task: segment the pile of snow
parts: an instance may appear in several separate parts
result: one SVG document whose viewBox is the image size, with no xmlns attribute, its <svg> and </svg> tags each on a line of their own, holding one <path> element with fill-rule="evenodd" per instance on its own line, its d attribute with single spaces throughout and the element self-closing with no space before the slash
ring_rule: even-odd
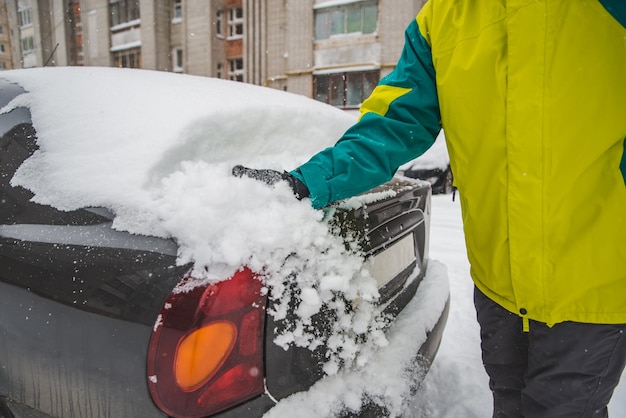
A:
<svg viewBox="0 0 626 418">
<path fill-rule="evenodd" d="M 215 79 L 148 71 L 87 67 L 33 69 L 1 72 L 0 77 L 21 85 L 26 91 L 0 110 L 5 113 L 22 106 L 30 107 L 40 149 L 19 168 L 11 183 L 32 190 L 36 202 L 67 210 L 89 207 L 106 207 L 115 214 L 114 228 L 138 234 L 170 237 L 179 244 L 179 264 L 194 263 L 200 282 L 222 280 L 244 265 L 264 275 L 277 309 L 270 313 L 278 319 L 286 317 L 291 295 L 287 288 L 294 280 L 300 296 L 295 309 L 299 317 L 275 342 L 284 346 L 292 344 L 313 349 L 323 343 L 332 350 L 325 371 L 337 376 L 341 362 L 362 369 L 376 359 L 380 348 L 389 345 L 376 304 L 378 293 L 375 280 L 362 268 L 362 256 L 346 252 L 344 243 L 329 231 L 326 212 L 313 210 L 308 200 L 297 201 L 285 183 L 271 188 L 252 179 L 232 177 L 231 169 L 234 164 L 289 171 L 309 158 L 315 152 L 333 144 L 355 120 L 354 116 L 307 98 L 267 88 Z M 365 396 L 387 398 L 397 410 L 408 389 L 407 380 L 396 375 L 411 359 L 401 354 L 415 351 L 436 319 L 419 312 L 408 319 L 413 335 L 406 341 L 402 332 L 394 337 L 391 359 L 379 358 L 379 369 L 372 368 L 368 385 L 357 377 L 336 377 L 350 382 L 351 392 L 336 393 L 329 410 L 335 411 L 346 405 L 353 407 Z M 325 303 L 340 316 L 330 340 L 318 339 L 309 320 Z M 439 313 L 447 297 L 447 284 L 439 284 L 438 296 L 415 308 Z M 347 315 L 338 294 L 359 302 L 354 312 Z M 384 369 L 391 373 L 377 385 L 370 384 L 374 376 L 385 376 Z M 354 336 L 360 334 L 367 337 L 366 344 L 354 344 Z M 435 278 L 446 275 L 435 271 L 434 283 L 447 282 Z M 357 198 L 345 203 L 350 206 L 361 204 Z"/>
</svg>

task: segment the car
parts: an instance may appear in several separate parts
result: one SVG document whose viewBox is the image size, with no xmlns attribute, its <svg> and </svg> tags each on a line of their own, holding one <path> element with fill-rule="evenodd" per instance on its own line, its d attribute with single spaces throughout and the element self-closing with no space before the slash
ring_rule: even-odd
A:
<svg viewBox="0 0 626 418">
<path fill-rule="evenodd" d="M 431 148 L 423 155 L 405 164 L 399 168 L 398 174 L 425 181 L 431 184 L 432 194 L 449 194 L 454 192 L 455 188 L 453 184 L 453 175 L 447 150 L 445 140 L 445 134 L 442 130 Z"/>
<path fill-rule="evenodd" d="M 302 162 L 308 155 L 331 144 L 354 119 L 337 109 L 294 94 L 237 82 L 155 71 L 86 67 L 9 70 L 0 74 L 0 417 L 204 417 L 256 417 L 277 409 L 298 394 L 304 396 L 333 378 L 389 368 L 377 362 L 396 345 L 393 333 L 411 333 L 410 338 L 398 338 L 411 349 L 392 361 L 402 370 L 412 370 L 406 384 L 415 390 L 435 357 L 447 319 L 450 296 L 445 274 L 433 274 L 428 254 L 431 190 L 428 184 L 400 177 L 364 194 L 317 210 L 293 197 L 286 183 L 271 187 L 251 179 L 234 178 L 229 169 L 235 164 L 286 169 Z M 333 411 L 348 416 L 365 416 L 395 409 L 384 396 L 372 396 L 365 385 L 357 392 L 360 402 L 339 402 Z"/>
</svg>

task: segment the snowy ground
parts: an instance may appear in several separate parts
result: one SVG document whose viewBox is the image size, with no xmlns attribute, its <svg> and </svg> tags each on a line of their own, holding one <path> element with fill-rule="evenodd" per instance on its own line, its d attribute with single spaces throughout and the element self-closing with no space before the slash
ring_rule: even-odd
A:
<svg viewBox="0 0 626 418">
<path fill-rule="evenodd" d="M 411 418 L 483 418 L 491 416 L 491 395 L 488 389 L 488 379 L 481 365 L 479 343 L 479 332 L 472 300 L 473 287 L 469 275 L 469 264 L 466 257 L 461 221 L 460 205 L 458 201 L 453 202 L 450 195 L 433 196 L 430 257 L 439 261 L 447 267 L 451 290 L 451 311 L 439 353 L 423 385 L 414 402 Z M 615 393 L 609 408 L 611 418 L 626 418 L 626 384 L 623 380 Z"/>
</svg>

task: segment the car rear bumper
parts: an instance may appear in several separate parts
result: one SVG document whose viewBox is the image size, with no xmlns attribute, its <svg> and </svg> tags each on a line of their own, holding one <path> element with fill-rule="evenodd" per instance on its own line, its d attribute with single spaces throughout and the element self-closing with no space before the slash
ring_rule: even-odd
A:
<svg viewBox="0 0 626 418">
<path fill-rule="evenodd" d="M 418 386 L 428 371 L 432 363 L 439 348 L 448 317 L 450 306 L 450 298 L 446 298 L 441 314 L 428 333 L 426 339 L 415 354 L 413 361 L 418 365 L 417 372 L 414 377 L 413 385 Z M 243 405 L 234 408 L 214 416 L 216 418 L 227 418 L 260 417 L 276 405 L 275 400 L 267 393 L 254 399 Z M 358 414 L 343 414 L 343 418 L 354 417 L 384 416 L 384 411 L 381 412 L 380 406 L 370 403 Z M 278 407 L 284 407 L 279 403 Z M 289 405 L 284 409 L 290 409 Z"/>
<path fill-rule="evenodd" d="M 417 342 L 411 359 L 407 362 L 412 373 L 409 383 L 413 391 L 420 385 L 431 365 L 441 344 L 443 334 L 448 318 L 450 305 L 448 277 L 438 274 L 434 276 L 427 274 L 414 296 L 389 330 L 390 334 L 394 334 L 399 339 L 413 339 Z M 306 400 L 309 395 L 313 399 L 320 399 L 316 394 L 317 389 L 324 393 L 325 378 L 323 378 L 306 391 L 302 391 L 282 400 L 274 401 L 272 396 L 267 393 L 245 404 L 217 415 L 215 417 L 224 418 L 259 417 L 273 407 L 278 412 L 275 416 L 282 416 L 283 411 L 293 411 L 299 408 L 306 408 Z M 359 414 L 343 413 L 341 417 L 348 417 L 385 416 L 380 406 L 370 402 Z M 373 359 L 374 363 L 380 358 L 396 357 L 396 352 L 391 351 Z M 381 349 L 381 351 L 397 348 L 392 340 L 389 346 Z M 419 334 L 423 331 L 427 332 L 420 346 L 419 341 Z M 372 364 L 378 371 L 385 368 L 385 364 Z M 436 306 L 436 312 L 427 311 Z M 427 305 L 423 301 L 431 301 Z M 365 380 L 368 376 L 360 376 Z M 355 373 L 359 375 L 358 369 Z"/>
<path fill-rule="evenodd" d="M 447 296 L 438 317 L 434 323 L 428 326 L 429 330 L 425 339 L 415 354 L 415 360 L 420 366 L 420 375 L 415 377 L 417 385 L 430 366 L 440 345 L 444 328 L 447 321 L 449 308 L 449 300 Z M 267 393 L 215 416 L 219 418 L 236 418 L 261 416 L 276 405 L 276 400 Z M 0 418 L 42 418 L 50 416 L 21 403 L 8 393 L 0 393 Z M 135 405 L 133 413 L 136 418 L 162 416 L 152 403 L 146 390 L 144 394 L 134 391 L 132 402 L 124 402 L 123 397 L 117 398 L 118 402 Z M 442 294 L 449 295 L 448 283 L 432 283 L 434 279 L 426 277 L 425 282 L 431 281 L 430 286 L 421 286 L 417 293 L 412 297 L 424 300 L 440 298 Z M 20 295 L 31 298 L 36 297 L 25 290 L 2 284 L 3 288 L 2 296 L 11 296 L 11 304 L 6 300 L 1 304 L 6 308 L 8 304 L 28 310 L 28 306 L 33 306 L 32 302 L 23 305 L 24 300 L 20 300 Z M 115 406 L 115 398 L 105 392 L 104 387 L 97 385 L 102 390 L 90 394 L 96 398 L 100 398 L 96 403 L 106 410 L 115 411 L 122 405 Z M 85 395 L 85 387 L 80 388 L 76 387 L 73 393 L 65 394 L 70 398 Z M 21 361 L 38 360 L 34 350 L 30 355 L 22 352 Z M 414 322 L 415 316 L 420 316 L 420 312 L 411 312 L 406 322 Z M 47 359 L 51 362 L 60 360 L 51 356 Z M 1 361 L 17 361 L 15 357 L 10 360 L 6 358 Z M 138 375 L 136 379 L 144 379 L 143 375 Z M 5 368 L 1 373 L 7 373 L 9 369 Z M 68 353 L 57 353 L 57 357 Z M 103 369 L 99 372 L 107 374 Z M 14 292 L 7 292 L 10 288 Z M 5 367 L 12 367 L 5 363 Z M 64 411 L 57 409 L 57 413 Z M 105 331 L 101 329 L 95 332 Z"/>
</svg>

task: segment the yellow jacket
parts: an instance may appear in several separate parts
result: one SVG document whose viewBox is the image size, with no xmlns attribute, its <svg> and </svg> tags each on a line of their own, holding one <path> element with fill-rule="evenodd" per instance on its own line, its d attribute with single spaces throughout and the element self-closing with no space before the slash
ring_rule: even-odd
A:
<svg viewBox="0 0 626 418">
<path fill-rule="evenodd" d="M 501 306 L 524 317 L 550 324 L 568 320 L 595 323 L 626 323 L 626 2 L 621 0 L 429 0 L 406 31 L 406 44 L 396 69 L 381 82 L 361 108 L 362 117 L 333 147 L 321 152 L 293 172 L 309 187 L 316 208 L 365 190 L 390 179 L 398 166 L 424 152 L 433 142 L 441 124 L 445 131 L 455 182 L 460 194 L 471 275 L 479 289 Z"/>
</svg>

